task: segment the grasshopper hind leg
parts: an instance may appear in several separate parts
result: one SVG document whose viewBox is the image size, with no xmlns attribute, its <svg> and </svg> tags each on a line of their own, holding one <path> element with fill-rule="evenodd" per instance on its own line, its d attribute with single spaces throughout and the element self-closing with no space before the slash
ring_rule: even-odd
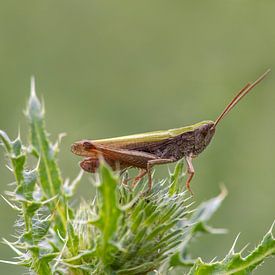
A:
<svg viewBox="0 0 275 275">
<path fill-rule="evenodd" d="M 161 164 L 167 164 L 173 162 L 175 162 L 175 159 L 173 158 L 169 159 L 161 159 L 149 160 L 147 163 L 148 182 L 148 190 L 144 193 L 148 194 L 151 191 L 152 187 L 152 175 L 151 170 L 154 165 Z"/>
<path fill-rule="evenodd" d="M 127 185 L 129 181 L 132 181 L 131 186 L 133 189 L 136 185 L 148 172 L 146 169 L 140 169 L 140 170 L 137 176 L 130 178 L 124 179 L 123 184 Z M 125 170 L 127 170 L 126 168 Z"/>
<path fill-rule="evenodd" d="M 133 188 L 137 185 L 136 184 L 149 172 L 145 169 L 141 169 L 139 173 L 136 177 L 132 179 L 132 183 L 131 184 Z"/>
</svg>

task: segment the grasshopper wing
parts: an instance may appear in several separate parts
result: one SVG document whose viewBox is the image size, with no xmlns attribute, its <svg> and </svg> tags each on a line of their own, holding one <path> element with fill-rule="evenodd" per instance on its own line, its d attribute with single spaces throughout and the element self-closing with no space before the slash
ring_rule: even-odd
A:
<svg viewBox="0 0 275 275">
<path fill-rule="evenodd" d="M 116 162 L 123 167 L 128 166 L 128 167 L 132 166 L 140 168 L 146 169 L 148 161 L 158 159 L 158 157 L 152 154 L 139 151 L 108 147 L 101 144 L 94 143 L 91 141 L 87 141 L 84 143 L 84 147 L 87 151 L 87 157 L 91 151 L 92 157 L 95 155 L 99 158 L 101 156 L 109 162 Z"/>
</svg>

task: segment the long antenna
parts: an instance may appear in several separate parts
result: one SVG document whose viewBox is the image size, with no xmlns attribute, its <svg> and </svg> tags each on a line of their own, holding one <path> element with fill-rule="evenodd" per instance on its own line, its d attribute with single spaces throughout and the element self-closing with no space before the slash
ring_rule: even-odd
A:
<svg viewBox="0 0 275 275">
<path fill-rule="evenodd" d="M 231 101 L 226 107 L 223 111 L 218 117 L 215 122 L 213 127 L 215 128 L 220 121 L 228 114 L 243 97 L 247 94 L 258 84 L 264 79 L 271 70 L 272 69 L 268 69 L 267 71 L 251 84 L 249 83 L 244 86 Z"/>
</svg>

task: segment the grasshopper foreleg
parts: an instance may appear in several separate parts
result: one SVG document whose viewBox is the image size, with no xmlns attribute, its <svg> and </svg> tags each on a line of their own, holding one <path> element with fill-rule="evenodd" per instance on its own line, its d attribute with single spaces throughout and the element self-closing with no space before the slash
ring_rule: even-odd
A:
<svg viewBox="0 0 275 275">
<path fill-rule="evenodd" d="M 190 155 L 191 156 L 186 156 L 185 159 L 187 164 L 187 168 L 188 178 L 186 182 L 186 187 L 193 196 L 193 193 L 190 187 L 190 183 L 195 173 L 194 168 L 192 162 L 192 156 Z"/>
</svg>

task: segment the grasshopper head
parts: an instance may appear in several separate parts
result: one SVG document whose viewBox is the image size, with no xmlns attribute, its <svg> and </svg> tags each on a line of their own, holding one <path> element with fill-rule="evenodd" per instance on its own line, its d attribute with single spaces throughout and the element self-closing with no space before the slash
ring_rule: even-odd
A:
<svg viewBox="0 0 275 275">
<path fill-rule="evenodd" d="M 95 149 L 95 147 L 91 141 L 87 140 L 82 140 L 80 141 L 74 142 L 71 146 L 71 150 L 74 154 L 82 156 L 93 156 L 94 154 L 93 152 L 92 154 L 92 149 Z"/>
<path fill-rule="evenodd" d="M 214 135 L 215 131 L 214 122 L 210 121 L 207 121 L 198 126 L 195 130 L 195 155 L 197 155 L 201 153 L 208 145 L 211 141 Z"/>
</svg>

